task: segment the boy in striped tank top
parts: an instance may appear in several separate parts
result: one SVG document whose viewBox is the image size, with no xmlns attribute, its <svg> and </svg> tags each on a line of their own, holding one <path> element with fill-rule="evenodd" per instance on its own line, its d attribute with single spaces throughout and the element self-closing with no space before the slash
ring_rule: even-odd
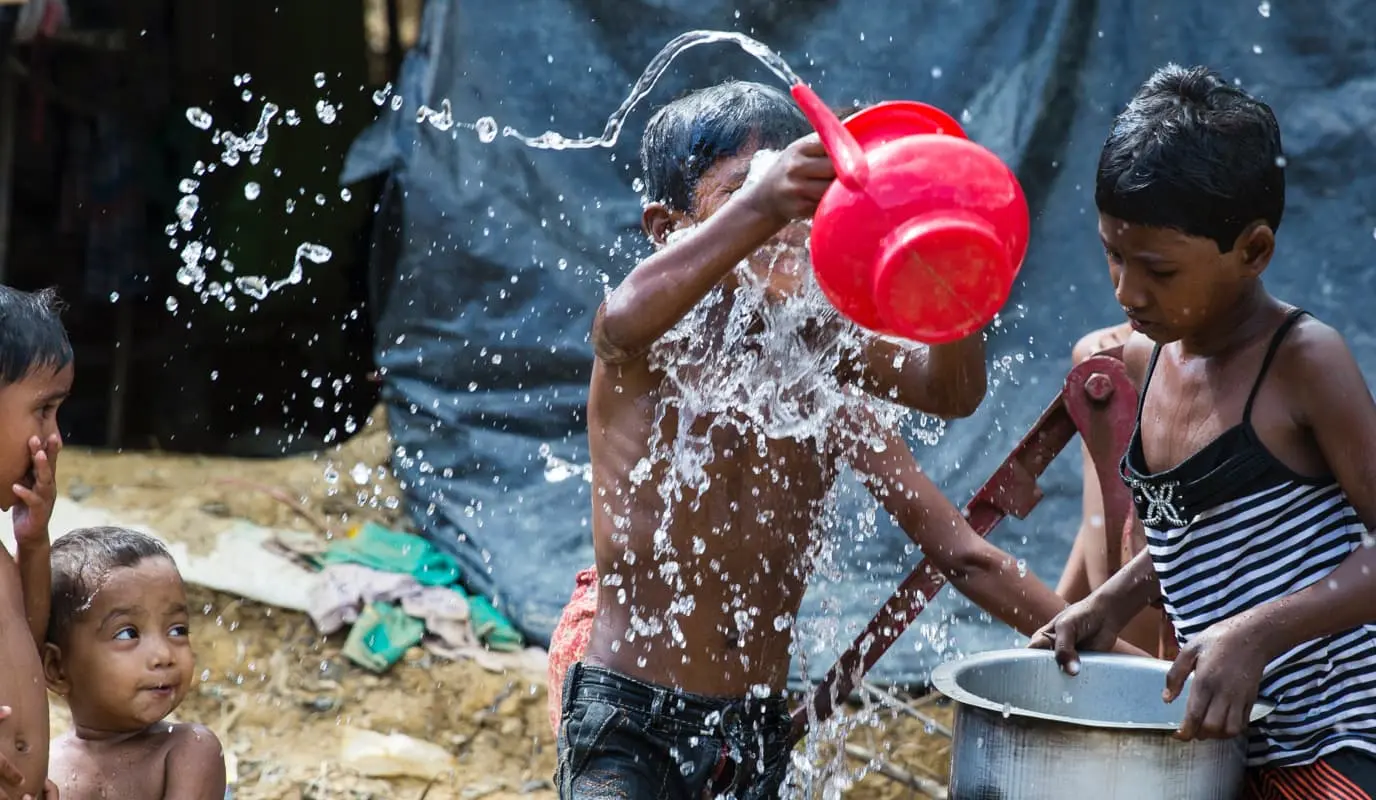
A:
<svg viewBox="0 0 1376 800">
<path fill-rule="evenodd" d="M 1165 683 L 1164 698 L 1175 701 L 1189 675 L 1194 676 L 1179 737 L 1192 740 L 1249 734 L 1248 798 L 1366 798 L 1376 795 L 1376 551 L 1367 530 L 1376 525 L 1376 405 L 1343 338 L 1335 330 L 1270 295 L 1262 283 L 1284 207 L 1284 159 L 1277 122 L 1270 108 L 1205 68 L 1168 65 L 1151 76 L 1116 120 L 1100 157 L 1096 185 L 1099 226 L 1117 298 L 1135 329 L 1123 356 L 1141 394 L 1138 425 L 1119 471 L 1132 491 L 1148 547 L 1091 595 L 1067 609 L 1034 637 L 1033 647 L 1053 648 L 1066 671 L 1077 672 L 1076 649 L 1105 649 L 1129 619 L 1151 604 L 1163 606 L 1174 624 L 1181 649 Z M 1247 730 L 1250 709 L 1259 694 L 1277 703 L 1276 710 Z"/>
</svg>

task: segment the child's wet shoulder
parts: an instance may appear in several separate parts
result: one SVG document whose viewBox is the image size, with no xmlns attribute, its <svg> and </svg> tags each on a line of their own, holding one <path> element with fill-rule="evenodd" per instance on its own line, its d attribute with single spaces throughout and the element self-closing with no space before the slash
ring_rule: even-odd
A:
<svg viewBox="0 0 1376 800">
<path fill-rule="evenodd" d="M 178 758 L 191 757 L 209 760 L 223 760 L 223 749 L 220 741 L 215 733 L 205 725 L 194 723 L 177 723 L 172 725 L 169 734 L 169 743 L 170 753 Z"/>
<path fill-rule="evenodd" d="M 1339 331 L 1321 320 L 1306 315 L 1299 318 L 1277 347 L 1270 370 L 1279 374 L 1287 385 L 1296 388 L 1303 387 L 1307 382 L 1316 380 L 1326 382 L 1357 366 L 1345 339 Z"/>
</svg>

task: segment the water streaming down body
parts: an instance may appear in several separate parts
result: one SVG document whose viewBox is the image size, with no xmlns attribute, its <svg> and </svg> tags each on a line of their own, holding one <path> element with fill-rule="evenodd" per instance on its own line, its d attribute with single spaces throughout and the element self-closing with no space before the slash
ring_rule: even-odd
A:
<svg viewBox="0 0 1376 800">
<path fill-rule="evenodd" d="M 801 289 L 781 298 L 770 298 L 758 271 L 745 261 L 737 267 L 735 288 L 717 287 L 651 349 L 650 362 L 664 374 L 667 388 L 656 412 L 656 431 L 672 412 L 677 422 L 652 444 L 650 455 L 631 475 L 633 481 L 661 475 L 657 490 L 665 506 L 665 526 L 655 532 L 655 579 L 668 581 L 679 600 L 661 617 L 632 610 L 633 636 L 669 632 L 672 641 L 683 644 L 677 620 L 694 612 L 693 599 L 666 528 L 675 514 L 694 514 L 696 499 L 711 487 L 708 468 L 715 457 L 711 432 L 728 426 L 737 436 L 791 440 L 808 445 L 820 460 L 850 446 L 883 448 L 879 434 L 913 419 L 911 412 L 843 386 L 835 375 L 842 360 L 857 355 L 867 335 L 839 315 L 822 294 L 808 268 L 802 270 Z M 571 138 L 553 131 L 530 137 L 487 116 L 472 123 L 455 122 L 448 99 L 437 110 L 421 106 L 416 119 L 442 131 L 469 129 L 485 144 L 504 136 L 536 149 L 571 150 L 614 147 L 629 114 L 649 95 L 676 57 L 692 47 L 722 42 L 738 45 L 788 85 L 802 82 L 781 58 L 755 39 L 735 32 L 691 31 L 674 38 L 653 58 L 598 136 Z M 273 282 L 261 276 L 238 276 L 206 284 L 205 261 L 214 259 L 214 250 L 196 241 L 185 244 L 179 280 L 207 296 L 232 302 L 230 287 L 256 300 L 303 279 L 303 262 L 321 264 L 330 258 L 328 249 L 307 242 L 298 246 L 290 275 Z M 802 755 L 794 759 L 806 784 L 829 796 L 859 777 L 841 758 L 818 767 L 819 742 L 842 742 L 853 728 L 872 723 L 872 709 L 853 715 L 841 714 L 824 725 L 814 725 Z M 847 567 L 840 562 L 837 534 L 874 535 L 874 513 L 859 522 L 838 519 L 834 487 L 819 517 L 820 530 L 805 561 L 810 572 L 835 577 Z M 256 127 L 244 136 L 216 129 L 213 141 L 223 148 L 221 164 L 259 163 L 272 124 L 294 126 L 302 121 L 296 111 L 265 103 Z M 191 232 L 199 206 L 192 180 L 178 209 L 179 221 L 168 229 L 169 237 Z M 753 620 L 754 609 L 737 609 L 738 628 L 757 625 L 781 635 L 802 633 L 792 619 Z M 589 476 L 587 467 L 558 460 L 547 448 L 541 451 L 550 480 Z M 404 101 L 388 87 L 373 94 L 373 104 L 400 111 Z M 201 109 L 188 109 L 188 122 L 198 129 L 210 131 L 214 120 Z M 782 258 L 807 257 L 781 244 L 761 256 L 775 265 Z M 752 165 L 751 180 L 768 166 L 770 154 L 761 154 Z M 837 425 L 837 420 L 851 417 L 870 420 L 870 427 Z M 822 646 L 836 643 L 840 630 L 813 637 Z M 244 186 L 244 198 L 255 202 L 262 189 L 255 183 Z M 333 122 L 333 107 L 317 116 L 323 124 Z M 215 169 L 198 164 L 197 178 Z"/>
</svg>

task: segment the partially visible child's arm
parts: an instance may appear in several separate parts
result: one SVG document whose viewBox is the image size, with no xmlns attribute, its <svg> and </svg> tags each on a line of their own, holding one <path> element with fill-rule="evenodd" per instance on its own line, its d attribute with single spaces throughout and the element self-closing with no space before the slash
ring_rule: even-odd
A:
<svg viewBox="0 0 1376 800">
<path fill-rule="evenodd" d="M 960 592 L 992 615 L 1028 636 L 1066 607 L 1066 602 L 1028 570 L 1019 568 L 1014 558 L 977 535 L 961 514 L 922 471 L 906 442 L 895 431 L 885 432 L 883 451 L 862 447 L 849 458 L 858 476 L 923 552 Z"/>
<path fill-rule="evenodd" d="M 216 735 L 207 728 L 199 725 L 184 725 L 177 728 L 173 735 L 177 738 L 167 755 L 163 800 L 224 800 L 227 780 L 223 749 Z"/>
<path fill-rule="evenodd" d="M 869 339 L 860 358 L 844 365 L 842 377 L 868 393 L 930 415 L 948 419 L 968 417 L 977 410 L 987 391 L 984 334 L 982 330 L 950 344 L 929 346 L 900 342 L 876 336 Z"/>
<path fill-rule="evenodd" d="M 50 540 L 48 527 L 56 497 L 55 472 L 57 457 L 61 449 L 61 439 L 54 434 L 45 444 L 37 437 L 31 437 L 29 444 L 35 480 L 33 488 L 16 484 L 12 488 L 19 501 L 11 511 L 18 553 L 17 558 L 26 617 L 36 645 L 40 648 L 45 641 L 51 598 Z"/>
<path fill-rule="evenodd" d="M 810 217 L 834 177 L 834 167 L 816 135 L 803 138 L 786 148 L 760 181 L 731 196 L 721 208 L 674 243 L 666 245 L 637 266 L 608 297 L 595 317 L 592 335 L 593 350 L 605 363 L 621 363 L 638 357 L 691 310 L 730 270 L 757 250 L 793 219 Z"/>
</svg>

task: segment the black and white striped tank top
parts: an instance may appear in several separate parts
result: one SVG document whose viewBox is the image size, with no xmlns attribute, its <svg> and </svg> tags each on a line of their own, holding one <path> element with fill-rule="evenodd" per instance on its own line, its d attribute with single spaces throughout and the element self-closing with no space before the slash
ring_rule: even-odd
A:
<svg viewBox="0 0 1376 800">
<path fill-rule="evenodd" d="M 1172 469 L 1150 475 L 1142 450 L 1141 412 L 1161 348 L 1154 350 L 1139 400 L 1138 425 L 1119 467 L 1144 525 L 1149 552 L 1163 591 L 1164 603 L 1182 645 L 1213 624 L 1251 608 L 1298 591 L 1324 579 L 1362 543 L 1365 528 L 1334 477 L 1310 478 L 1295 473 L 1271 455 L 1251 426 L 1251 412 L 1258 390 L 1282 340 L 1304 311 L 1294 308 L 1274 335 L 1247 400 L 1241 422 Z M 1249 765 L 1300 766 L 1347 747 L 1376 753 L 1376 625 L 1370 625 L 1302 644 L 1274 660 L 1264 672 L 1259 695 L 1277 703 L 1276 710 L 1250 731 Z"/>
</svg>

